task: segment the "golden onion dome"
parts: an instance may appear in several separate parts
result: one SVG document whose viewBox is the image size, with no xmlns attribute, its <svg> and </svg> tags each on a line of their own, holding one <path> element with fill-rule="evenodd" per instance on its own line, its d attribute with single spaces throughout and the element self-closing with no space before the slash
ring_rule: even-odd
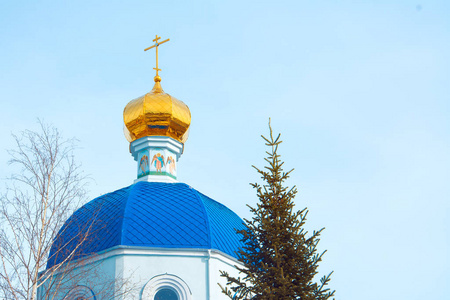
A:
<svg viewBox="0 0 450 300">
<path fill-rule="evenodd" d="M 184 144 L 188 137 L 188 131 L 191 120 L 191 115 L 188 106 L 181 101 L 163 91 L 160 84 L 161 78 L 158 76 L 155 77 L 155 84 L 152 90 L 148 93 L 140 97 L 129 102 L 126 106 L 123 113 L 125 126 L 124 130 L 126 138 L 130 142 L 146 136 L 168 136 Z"/>
</svg>

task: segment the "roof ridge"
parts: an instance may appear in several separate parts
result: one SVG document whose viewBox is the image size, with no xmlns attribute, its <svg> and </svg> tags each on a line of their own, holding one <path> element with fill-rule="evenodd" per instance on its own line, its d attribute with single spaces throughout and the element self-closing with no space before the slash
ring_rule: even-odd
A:
<svg viewBox="0 0 450 300">
<path fill-rule="evenodd" d="M 212 246 L 211 227 L 210 224 L 210 217 L 206 209 L 205 204 L 202 197 L 201 196 L 202 194 L 198 191 L 190 186 L 186 184 L 189 188 L 193 190 L 195 195 L 201 203 L 202 204 L 201 207 L 203 212 L 206 217 L 207 229 L 207 234 L 208 246 L 211 250 Z"/>
<path fill-rule="evenodd" d="M 233 236 L 238 236 L 236 230 L 242 229 L 244 228 L 238 228 L 244 224 L 243 220 L 232 210 L 225 205 L 214 199 L 198 191 L 202 199 L 205 208 L 208 212 L 208 216 L 209 220 L 212 220 L 214 231 L 210 230 L 211 237 L 215 239 L 211 241 L 211 249 L 215 249 L 233 256 L 237 255 L 237 249 L 232 250 L 237 246 L 241 245 L 241 238 L 233 239 L 227 238 Z M 226 222 L 222 219 L 218 219 L 219 215 L 223 218 L 224 214 L 228 217 Z M 217 228 L 220 232 L 220 237 L 217 236 Z"/>
<path fill-rule="evenodd" d="M 140 182 L 137 182 L 127 187 L 127 189 L 131 189 L 130 190 L 127 194 L 127 196 L 124 207 L 123 212 L 123 214 L 120 221 L 120 240 L 119 245 L 123 245 L 124 227 L 125 229 L 124 223 L 127 210 L 129 206 L 129 202 L 128 199 L 129 199 L 132 192 L 134 192 L 136 185 Z"/>
</svg>

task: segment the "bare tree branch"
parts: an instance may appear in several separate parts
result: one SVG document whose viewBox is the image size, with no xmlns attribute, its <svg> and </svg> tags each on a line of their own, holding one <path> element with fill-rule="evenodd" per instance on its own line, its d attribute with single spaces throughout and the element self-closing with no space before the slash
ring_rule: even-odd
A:
<svg viewBox="0 0 450 300">
<path fill-rule="evenodd" d="M 5 191 L 1 194 L 0 217 L 0 288 L 1 298 L 10 299 L 36 299 L 37 288 L 53 278 L 49 275 L 61 269 L 68 270 L 66 264 L 74 257 L 70 255 L 64 260 L 52 268 L 50 272 L 46 268 L 49 254 L 52 244 L 68 216 L 86 200 L 86 189 L 87 179 L 74 159 L 75 139 L 64 139 L 56 128 L 39 121 L 40 128 L 38 132 L 27 130 L 17 135 L 13 135 L 16 147 L 8 152 L 11 157 L 9 164 L 16 169 L 9 179 Z M 77 238 L 81 244 L 90 237 L 85 236 Z M 63 280 L 64 274 L 59 272 L 59 280 Z"/>
</svg>

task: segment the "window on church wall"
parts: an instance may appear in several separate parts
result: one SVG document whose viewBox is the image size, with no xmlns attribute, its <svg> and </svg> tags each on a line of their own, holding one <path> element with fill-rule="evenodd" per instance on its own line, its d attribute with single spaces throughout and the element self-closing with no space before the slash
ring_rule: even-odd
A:
<svg viewBox="0 0 450 300">
<path fill-rule="evenodd" d="M 96 298 L 92 290 L 85 286 L 76 286 L 67 293 L 67 295 L 62 299 L 65 300 L 92 300 L 96 299 Z"/>
<path fill-rule="evenodd" d="M 155 295 L 154 300 L 179 300 L 179 298 L 177 294 L 173 289 L 167 288 L 163 288 L 159 290 L 158 290 L 156 294 Z"/>
<path fill-rule="evenodd" d="M 179 277 L 175 275 L 166 273 L 155 276 L 148 281 L 143 288 L 140 300 L 192 300 L 192 294 L 190 289 L 188 285 Z"/>
</svg>

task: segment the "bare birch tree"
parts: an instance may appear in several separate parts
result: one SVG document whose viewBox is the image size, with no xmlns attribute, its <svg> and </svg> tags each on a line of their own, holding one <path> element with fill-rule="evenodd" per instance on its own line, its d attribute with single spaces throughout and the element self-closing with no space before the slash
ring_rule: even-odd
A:
<svg viewBox="0 0 450 300">
<path fill-rule="evenodd" d="M 67 268 L 67 263 L 72 258 L 69 254 L 66 259 L 50 270 L 46 270 L 47 260 L 52 243 L 67 218 L 86 199 L 86 177 L 74 159 L 73 152 L 75 145 L 73 140 L 64 139 L 56 128 L 39 122 L 40 128 L 39 132 L 27 130 L 18 135 L 13 135 L 16 144 L 15 149 L 9 151 L 11 158 L 10 163 L 15 170 L 14 174 L 10 177 L 5 192 L 1 195 L 0 216 L 0 298 L 7 299 L 36 299 L 38 287 L 46 283 L 58 269 Z M 79 238 L 79 243 L 83 243 L 83 238 Z"/>
</svg>

